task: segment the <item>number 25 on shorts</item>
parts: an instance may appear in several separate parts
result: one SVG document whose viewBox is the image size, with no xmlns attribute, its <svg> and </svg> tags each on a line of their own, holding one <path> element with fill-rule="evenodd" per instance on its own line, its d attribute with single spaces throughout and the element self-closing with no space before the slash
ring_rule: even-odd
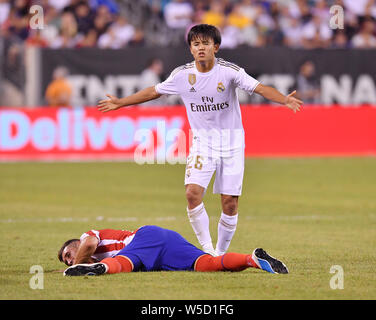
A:
<svg viewBox="0 0 376 320">
<path fill-rule="evenodd" d="M 188 170 L 192 168 L 192 164 L 194 168 L 198 170 L 201 170 L 203 166 L 202 157 L 199 155 L 197 155 L 193 156 L 191 155 L 187 157 L 187 165 L 186 169 Z"/>
</svg>

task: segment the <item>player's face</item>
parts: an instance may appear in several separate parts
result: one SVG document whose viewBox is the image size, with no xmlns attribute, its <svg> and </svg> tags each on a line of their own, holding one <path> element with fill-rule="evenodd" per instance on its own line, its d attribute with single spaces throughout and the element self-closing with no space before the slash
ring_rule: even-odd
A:
<svg viewBox="0 0 376 320">
<path fill-rule="evenodd" d="M 190 50 L 196 62 L 205 62 L 213 60 L 215 58 L 215 54 L 217 53 L 219 49 L 219 45 L 214 43 L 213 39 L 209 38 L 203 38 L 197 37 L 191 41 Z"/>
<path fill-rule="evenodd" d="M 63 261 L 66 265 L 71 266 L 73 265 L 74 260 L 76 256 L 77 250 L 78 249 L 77 246 L 69 245 L 63 250 L 62 257 Z"/>
</svg>

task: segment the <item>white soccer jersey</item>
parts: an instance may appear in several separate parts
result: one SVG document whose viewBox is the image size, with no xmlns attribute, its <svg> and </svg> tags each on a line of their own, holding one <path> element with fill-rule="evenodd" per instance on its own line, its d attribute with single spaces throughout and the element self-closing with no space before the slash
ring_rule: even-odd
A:
<svg viewBox="0 0 376 320">
<path fill-rule="evenodd" d="M 240 88 L 251 94 L 259 83 L 258 81 L 246 73 L 244 69 L 232 63 L 226 61 L 220 58 L 216 58 L 214 66 L 209 72 L 203 73 L 198 71 L 194 61 L 176 68 L 164 82 L 160 83 L 155 86 L 157 93 L 170 95 L 175 94 L 179 95 L 183 101 L 186 108 L 188 118 L 193 135 L 193 141 L 192 148 L 198 150 L 202 153 L 214 153 L 219 156 L 230 156 L 233 152 L 244 148 L 244 132 L 238 98 L 236 88 Z"/>
</svg>

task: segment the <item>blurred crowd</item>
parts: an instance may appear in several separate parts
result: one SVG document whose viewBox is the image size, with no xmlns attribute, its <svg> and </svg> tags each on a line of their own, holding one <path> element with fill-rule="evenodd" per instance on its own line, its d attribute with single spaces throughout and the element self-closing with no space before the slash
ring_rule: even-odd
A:
<svg viewBox="0 0 376 320">
<path fill-rule="evenodd" d="M 376 0 L 197 0 L 27 0 L 0 0 L 0 37 L 17 39 L 31 45 L 54 48 L 71 48 L 94 47 L 115 49 L 131 46 L 166 45 L 181 44 L 189 28 L 198 23 L 207 23 L 217 26 L 221 31 L 223 39 L 222 48 L 234 48 L 242 45 L 255 47 L 272 46 L 285 46 L 310 49 L 317 48 L 376 48 Z M 43 8 L 45 26 L 41 29 L 31 29 L 29 25 L 31 6 L 37 4 Z M 333 15 L 330 11 L 332 5 L 340 5 L 344 10 L 344 29 L 332 29 L 329 22 Z"/>
</svg>

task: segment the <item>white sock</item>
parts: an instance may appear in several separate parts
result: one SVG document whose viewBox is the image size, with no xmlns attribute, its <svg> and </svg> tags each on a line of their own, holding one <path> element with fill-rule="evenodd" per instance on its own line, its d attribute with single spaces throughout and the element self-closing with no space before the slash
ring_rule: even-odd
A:
<svg viewBox="0 0 376 320">
<path fill-rule="evenodd" d="M 238 214 L 231 216 L 227 215 L 222 212 L 220 219 L 218 223 L 218 237 L 216 247 L 216 254 L 219 255 L 223 255 L 227 250 L 230 244 L 234 234 L 236 230 L 238 218 Z"/>
<path fill-rule="evenodd" d="M 188 217 L 194 231 L 200 244 L 203 248 L 203 252 L 204 251 L 210 254 L 214 254 L 215 253 L 210 234 L 209 223 L 209 218 L 203 203 L 201 204 L 191 210 L 187 208 Z"/>
</svg>

